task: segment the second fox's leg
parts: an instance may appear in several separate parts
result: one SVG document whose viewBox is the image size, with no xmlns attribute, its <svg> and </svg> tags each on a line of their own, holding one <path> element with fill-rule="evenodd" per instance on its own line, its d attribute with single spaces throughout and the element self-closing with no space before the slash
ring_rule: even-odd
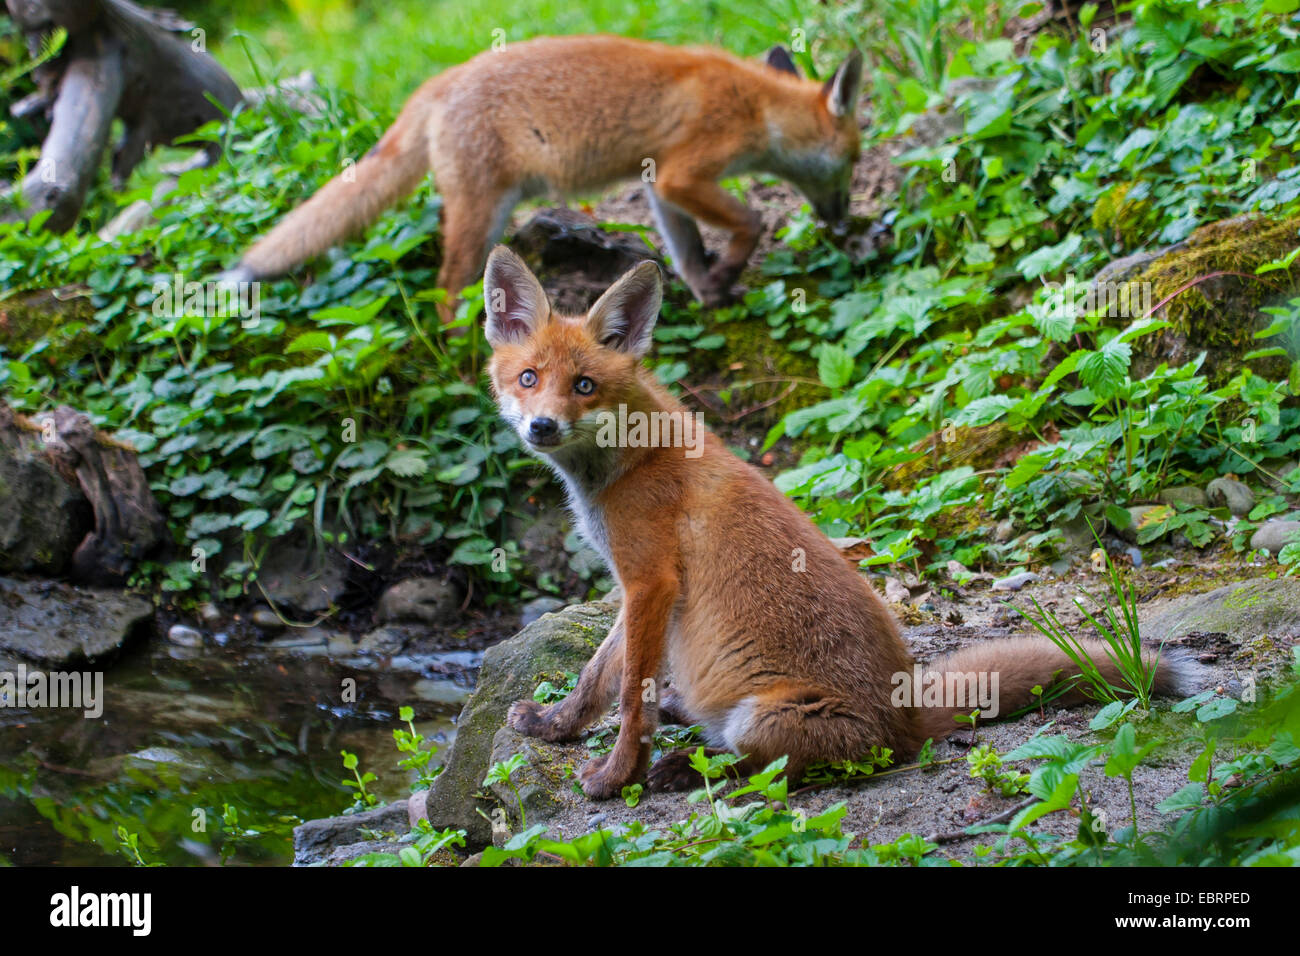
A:
<svg viewBox="0 0 1300 956">
<path fill-rule="evenodd" d="M 648 190 L 651 207 L 657 227 L 662 236 L 672 258 L 675 271 L 681 276 L 697 299 L 702 299 L 706 287 L 708 264 L 705 250 L 698 227 L 692 218 L 680 209 L 665 200 L 653 188 Z"/>
<path fill-rule="evenodd" d="M 515 203 L 507 190 L 483 190 L 471 194 L 452 192 L 459 177 L 446 187 L 442 223 L 444 246 L 443 262 L 436 281 L 438 286 L 448 291 L 447 305 L 439 308 L 440 318 L 444 324 L 453 318 L 455 305 L 463 288 L 476 282 L 481 276 L 490 246 L 500 235 Z"/>
<path fill-rule="evenodd" d="M 699 178 L 694 175 L 676 175 L 670 170 L 662 172 L 655 188 L 661 198 L 676 206 L 695 219 L 728 231 L 731 239 L 719 261 L 709 269 L 697 293 L 703 303 L 711 305 L 723 304 L 731 299 L 731 287 L 747 263 L 759 240 L 761 228 L 761 217 L 710 179 Z"/>
<path fill-rule="evenodd" d="M 605 711 L 618 691 L 623 667 L 624 645 L 624 613 L 620 612 L 610 632 L 581 673 L 575 689 L 562 701 L 547 705 L 528 700 L 516 702 L 508 712 L 507 723 L 521 733 L 551 741 L 561 741 L 575 738 Z"/>
</svg>

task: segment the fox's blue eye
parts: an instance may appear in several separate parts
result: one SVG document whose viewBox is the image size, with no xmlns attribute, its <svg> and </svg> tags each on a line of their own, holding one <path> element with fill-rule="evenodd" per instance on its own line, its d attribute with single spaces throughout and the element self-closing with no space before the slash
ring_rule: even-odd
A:
<svg viewBox="0 0 1300 956">
<path fill-rule="evenodd" d="M 575 383 L 574 388 L 576 392 L 582 395 L 588 395 L 595 391 L 596 383 L 591 379 L 585 376 L 578 379 Z"/>
<path fill-rule="evenodd" d="M 532 369 L 526 369 L 519 375 L 519 382 L 522 387 L 527 388 L 532 388 L 537 383 L 537 375 Z"/>
</svg>

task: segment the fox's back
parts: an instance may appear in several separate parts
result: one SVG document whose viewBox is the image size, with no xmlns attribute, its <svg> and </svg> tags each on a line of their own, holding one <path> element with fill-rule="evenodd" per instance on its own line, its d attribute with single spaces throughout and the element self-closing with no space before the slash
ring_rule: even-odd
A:
<svg viewBox="0 0 1300 956">
<path fill-rule="evenodd" d="M 483 161 L 521 178 L 531 176 L 564 193 L 652 173 L 647 162 L 682 148 L 701 147 L 700 132 L 711 131 L 710 148 L 742 156 L 763 146 L 762 96 L 783 88 L 798 90 L 802 81 L 714 48 L 673 46 L 613 36 L 542 37 L 485 52 L 431 80 L 427 88 L 437 106 L 443 148 L 478 154 Z"/>
</svg>

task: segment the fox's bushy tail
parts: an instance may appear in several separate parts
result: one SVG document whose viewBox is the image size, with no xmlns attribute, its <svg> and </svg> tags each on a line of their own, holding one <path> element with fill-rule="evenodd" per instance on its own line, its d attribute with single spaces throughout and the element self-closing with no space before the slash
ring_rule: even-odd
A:
<svg viewBox="0 0 1300 956">
<path fill-rule="evenodd" d="M 283 275 L 371 224 L 384 210 L 415 189 L 430 169 L 430 142 L 426 121 L 431 105 L 427 97 L 414 97 L 378 142 L 355 166 L 341 172 L 280 222 L 246 251 L 231 273 L 245 279 L 264 279 Z"/>
<path fill-rule="evenodd" d="M 984 675 L 984 686 L 992 688 L 992 675 L 997 675 L 995 706 L 999 718 L 1039 702 L 1031 688 L 1041 686 L 1049 698 L 1051 686 L 1080 673 L 1076 664 L 1052 642 L 1042 637 L 1024 637 L 990 641 L 962 649 L 930 662 L 922 668 L 922 684 L 941 679 L 944 686 L 965 690 L 967 699 L 964 706 L 954 706 L 948 697 L 938 706 L 923 705 L 917 708 L 920 738 L 941 739 L 962 726 L 953 719 L 955 715 L 967 715 L 979 705 L 973 700 L 980 675 Z M 1200 668 L 1184 651 L 1166 648 L 1160 653 L 1154 679 L 1153 696 L 1189 696 L 1198 690 Z M 1080 641 L 1106 681 L 1115 686 L 1124 687 L 1126 683 L 1100 641 Z M 1069 706 L 1087 701 L 1081 680 L 1073 690 L 1051 700 L 1048 706 Z M 1143 654 L 1149 664 L 1156 656 L 1153 647 Z"/>
</svg>

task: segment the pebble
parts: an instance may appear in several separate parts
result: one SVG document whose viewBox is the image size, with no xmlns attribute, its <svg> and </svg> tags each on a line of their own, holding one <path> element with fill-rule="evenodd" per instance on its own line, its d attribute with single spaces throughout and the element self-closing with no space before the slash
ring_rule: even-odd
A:
<svg viewBox="0 0 1300 956">
<path fill-rule="evenodd" d="M 203 634 L 196 629 L 182 624 L 175 624 L 168 631 L 168 639 L 171 643 L 186 647 L 201 647 L 203 643 Z"/>
<path fill-rule="evenodd" d="M 588 827 L 595 828 L 606 822 L 607 818 L 607 814 L 602 812 L 593 815 L 588 818 L 587 823 Z"/>
<path fill-rule="evenodd" d="M 1294 541 L 1300 542 L 1300 521 L 1273 519 L 1266 522 L 1255 531 L 1250 542 L 1250 547 L 1254 550 L 1267 550 L 1270 554 L 1277 555 L 1285 545 Z"/>
<path fill-rule="evenodd" d="M 1211 505 L 1217 507 L 1226 506 L 1232 515 L 1242 516 L 1247 514 L 1255 507 L 1255 496 L 1248 486 L 1233 478 L 1222 477 L 1212 481 L 1207 485 L 1206 494 Z"/>
<path fill-rule="evenodd" d="M 256 626 L 263 629 L 274 630 L 279 630 L 284 627 L 284 623 L 281 619 L 275 612 L 268 608 L 263 607 L 255 610 L 252 614 L 250 620 Z"/>
<path fill-rule="evenodd" d="M 1039 580 L 1039 575 L 1033 572 L 1026 571 L 996 580 L 992 585 L 992 590 L 1013 591 L 1018 591 L 1028 584 Z"/>
</svg>

